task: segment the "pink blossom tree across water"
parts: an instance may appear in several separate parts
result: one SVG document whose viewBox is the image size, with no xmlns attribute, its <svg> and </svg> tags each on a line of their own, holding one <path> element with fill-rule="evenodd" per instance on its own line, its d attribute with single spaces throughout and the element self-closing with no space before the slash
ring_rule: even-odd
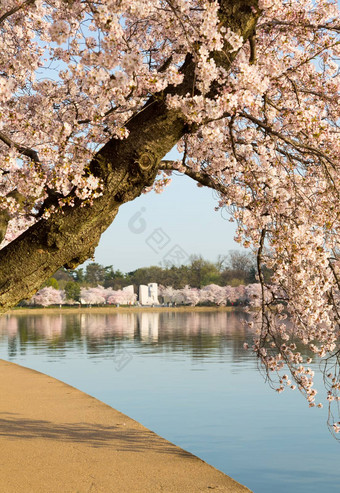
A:
<svg viewBox="0 0 340 493">
<path fill-rule="evenodd" d="M 7 0 L 0 3 L 0 146 L 2 157 L 0 168 L 1 205 L 0 302 L 3 311 L 30 296 L 61 266 L 74 267 L 91 256 L 103 231 L 111 224 L 120 206 L 154 186 L 159 191 L 168 181 L 173 168 L 220 193 L 220 207 L 227 207 L 238 226 L 236 240 L 257 252 L 258 277 L 262 287 L 258 302 L 257 336 L 253 348 L 271 375 L 278 375 L 278 392 L 291 385 L 283 367 L 287 367 L 312 407 L 316 401 L 309 364 L 296 348 L 298 340 L 333 367 L 325 372 L 329 401 L 337 404 L 339 384 L 339 308 L 340 269 L 338 240 L 340 215 L 339 196 L 339 14 L 336 0 Z M 184 157 L 179 163 L 162 159 L 177 144 Z M 274 274 L 271 283 L 266 287 L 263 268 L 270 268 Z M 340 430 L 337 420 L 331 423 L 335 432 Z M 288 331 L 284 319 L 289 315 L 291 327 Z"/>
</svg>

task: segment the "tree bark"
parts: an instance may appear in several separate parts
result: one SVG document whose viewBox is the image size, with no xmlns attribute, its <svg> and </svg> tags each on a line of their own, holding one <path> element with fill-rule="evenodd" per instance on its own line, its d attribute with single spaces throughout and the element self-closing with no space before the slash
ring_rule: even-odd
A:
<svg viewBox="0 0 340 493">
<path fill-rule="evenodd" d="M 95 156 L 90 164 L 91 172 L 102 179 L 104 184 L 104 191 L 102 196 L 94 200 L 92 205 L 85 205 L 75 198 L 75 207 L 66 207 L 55 213 L 48 219 L 41 219 L 19 237 L 0 251 L 0 310 L 4 311 L 18 303 L 22 299 L 31 297 L 46 279 L 62 266 L 73 268 L 92 256 L 102 234 L 114 219 L 121 204 L 136 199 L 146 186 L 150 186 L 155 179 L 162 159 L 186 132 L 191 131 L 180 111 L 166 108 L 165 99 L 168 94 L 184 95 L 192 91 L 195 71 L 194 59 L 189 53 L 183 66 L 184 79 L 181 85 L 172 87 L 150 99 L 141 111 L 134 116 L 126 126 L 129 131 L 129 137 L 124 140 L 110 139 Z M 260 12 L 257 8 L 257 2 L 249 0 L 221 0 L 220 16 L 223 24 L 244 37 L 245 43 L 253 33 Z M 217 63 L 229 68 L 236 54 L 228 52 L 227 45 L 224 50 L 213 55 Z"/>
</svg>

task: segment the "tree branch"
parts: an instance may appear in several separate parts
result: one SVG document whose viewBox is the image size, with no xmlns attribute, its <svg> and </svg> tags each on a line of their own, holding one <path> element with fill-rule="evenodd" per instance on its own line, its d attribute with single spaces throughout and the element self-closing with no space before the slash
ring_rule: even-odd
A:
<svg viewBox="0 0 340 493">
<path fill-rule="evenodd" d="M 324 29 L 333 31 L 338 32 L 340 32 L 340 25 L 338 24 L 335 25 L 331 23 L 325 24 L 317 24 L 298 22 L 297 23 L 285 21 L 278 20 L 274 20 L 261 24 L 257 27 L 261 28 L 265 26 L 284 26 L 297 28 L 301 27 L 302 28 L 317 30 L 315 29 Z"/>
<path fill-rule="evenodd" d="M 37 151 L 34 150 L 21 145 L 15 142 L 10 138 L 0 131 L 0 140 L 5 143 L 8 147 L 12 147 L 18 150 L 20 154 L 24 155 L 28 157 L 37 163 L 40 162 L 39 157 Z"/>
<path fill-rule="evenodd" d="M 227 195 L 228 192 L 228 188 L 218 181 L 212 178 L 209 174 L 202 171 L 195 171 L 188 167 L 182 164 L 179 169 L 174 166 L 175 161 L 167 160 L 162 160 L 159 167 L 160 170 L 178 171 L 186 175 L 196 181 L 202 185 L 213 189 L 217 191 L 222 194 Z"/>
<path fill-rule="evenodd" d="M 251 64 L 255 64 L 257 59 L 256 48 L 256 36 L 254 32 L 249 38 L 250 52 L 249 63 Z"/>
<path fill-rule="evenodd" d="M 240 112 L 239 115 L 251 121 L 264 130 L 270 134 L 277 136 L 281 140 L 288 144 L 300 152 L 309 154 L 313 154 L 323 158 L 328 162 L 335 168 L 335 165 L 330 158 L 319 149 L 313 147 L 303 143 L 296 140 L 291 139 L 267 125 L 260 120 L 245 112 Z"/>
<path fill-rule="evenodd" d="M 35 3 L 35 0 L 26 0 L 21 4 L 16 7 L 13 8 L 4 14 L 0 17 L 0 24 L 1 24 L 9 17 L 23 8 L 28 5 Z"/>
</svg>

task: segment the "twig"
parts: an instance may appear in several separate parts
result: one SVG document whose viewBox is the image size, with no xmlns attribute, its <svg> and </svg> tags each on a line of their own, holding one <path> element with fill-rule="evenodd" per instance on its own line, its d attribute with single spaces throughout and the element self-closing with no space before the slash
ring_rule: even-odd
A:
<svg viewBox="0 0 340 493">
<path fill-rule="evenodd" d="M 1 24 L 9 17 L 20 10 L 24 7 L 28 5 L 35 3 L 35 0 L 25 0 L 21 5 L 17 5 L 19 6 L 13 8 L 4 14 L 0 17 L 0 24 Z"/>
<path fill-rule="evenodd" d="M 34 162 L 38 163 L 40 162 L 39 157 L 37 151 L 21 145 L 15 142 L 10 138 L 7 136 L 2 132 L 0 132 L 0 140 L 5 143 L 8 147 L 13 147 L 17 149 L 21 154 L 26 156 L 33 160 Z"/>
</svg>

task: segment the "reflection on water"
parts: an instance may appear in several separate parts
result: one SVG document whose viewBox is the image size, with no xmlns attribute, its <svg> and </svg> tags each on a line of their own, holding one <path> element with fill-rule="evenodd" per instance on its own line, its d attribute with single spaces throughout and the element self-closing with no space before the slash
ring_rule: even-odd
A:
<svg viewBox="0 0 340 493">
<path fill-rule="evenodd" d="M 91 313 L 87 312 L 51 314 L 47 311 L 25 315 L 13 314 L 0 316 L 0 357 L 46 373 L 70 384 L 98 398 L 132 417 L 166 438 L 200 457 L 246 485 L 256 493 L 335 493 L 339 491 L 340 477 L 339 462 L 340 446 L 329 434 L 326 427 L 327 410 L 310 410 L 298 392 L 287 392 L 279 396 L 266 385 L 258 371 L 256 357 L 243 349 L 243 342 L 251 342 L 253 336 L 240 321 L 248 316 L 237 311 L 178 312 L 165 310 L 160 312 Z"/>
<path fill-rule="evenodd" d="M 226 341 L 235 358 L 245 357 L 243 346 L 244 340 L 251 340 L 251 334 L 246 332 L 244 327 L 240 320 L 248 316 L 244 313 L 222 312 L 150 312 L 111 314 L 101 314 L 81 313 L 63 314 L 5 315 L 0 318 L 0 340 L 7 340 L 9 358 L 15 357 L 18 352 L 22 354 L 29 347 L 43 347 L 47 350 L 58 351 L 58 357 L 65 356 L 70 348 L 78 347 L 90 355 L 108 356 L 122 341 L 130 339 L 140 344 L 140 349 L 144 345 L 154 352 L 161 352 L 166 350 L 190 352 L 193 357 L 200 357 L 204 358 L 215 352 L 222 353 L 227 349 Z"/>
</svg>

